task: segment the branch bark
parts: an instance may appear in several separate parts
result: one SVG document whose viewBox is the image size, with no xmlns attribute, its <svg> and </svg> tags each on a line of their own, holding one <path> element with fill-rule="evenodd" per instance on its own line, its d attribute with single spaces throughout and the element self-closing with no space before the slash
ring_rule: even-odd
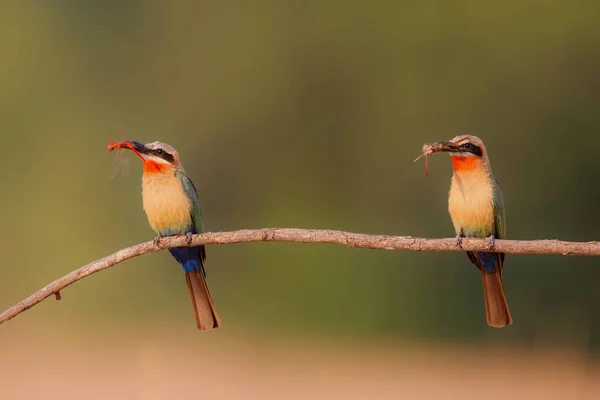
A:
<svg viewBox="0 0 600 400">
<path fill-rule="evenodd" d="M 496 239 L 494 248 L 490 249 L 488 239 L 464 238 L 461 248 L 457 246 L 455 238 L 441 239 L 416 238 L 408 236 L 373 235 L 332 230 L 318 230 L 287 228 L 267 228 L 254 230 L 250 229 L 227 232 L 209 232 L 193 236 L 190 246 L 217 244 L 230 244 L 265 241 L 270 242 L 319 243 L 339 244 L 349 247 L 370 249 L 419 251 L 423 252 L 494 251 L 515 254 L 547 254 L 581 256 L 600 256 L 600 242 L 570 242 L 555 240 L 533 240 L 525 241 Z M 156 252 L 167 248 L 187 246 L 186 236 L 162 237 L 159 248 L 151 241 L 129 247 L 90 263 L 52 282 L 32 295 L 0 314 L 0 325 L 53 295 L 60 299 L 60 290 L 88 276 L 140 255 Z"/>
</svg>

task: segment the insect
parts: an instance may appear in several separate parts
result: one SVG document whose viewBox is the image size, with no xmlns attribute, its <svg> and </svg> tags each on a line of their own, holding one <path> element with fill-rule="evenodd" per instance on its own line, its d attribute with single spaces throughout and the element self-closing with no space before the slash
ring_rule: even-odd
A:
<svg viewBox="0 0 600 400">
<path fill-rule="evenodd" d="M 109 152 L 116 151 L 116 153 L 113 162 L 109 171 L 108 177 L 111 181 L 119 171 L 121 173 L 121 177 L 125 177 L 129 169 L 129 159 L 125 155 L 124 149 L 130 148 L 130 143 L 124 140 L 116 142 L 112 140 L 109 140 L 108 149 Z M 116 129 L 118 136 L 122 138 L 125 136 L 125 130 L 123 126 L 120 122 L 117 122 Z"/>
<path fill-rule="evenodd" d="M 425 176 L 427 179 L 428 175 L 428 156 L 434 153 L 435 151 L 434 147 L 432 145 L 424 144 L 422 150 L 422 154 L 413 161 L 414 162 L 418 161 L 420 159 L 424 156 L 425 158 Z"/>
<path fill-rule="evenodd" d="M 120 170 L 122 178 L 126 175 L 129 167 L 129 160 L 125 154 L 124 149 L 128 148 L 128 143 L 124 141 L 116 142 L 109 140 L 108 150 L 109 152 L 116 151 L 116 153 L 111 167 L 109 173 L 108 177 L 112 180 Z"/>
</svg>

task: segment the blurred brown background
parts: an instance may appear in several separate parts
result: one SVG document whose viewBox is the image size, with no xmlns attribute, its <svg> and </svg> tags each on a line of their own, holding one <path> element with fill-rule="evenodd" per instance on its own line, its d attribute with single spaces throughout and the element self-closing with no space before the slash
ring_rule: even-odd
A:
<svg viewBox="0 0 600 400">
<path fill-rule="evenodd" d="M 4 150 L 0 162 L 1 279 L 0 308 L 9 307 L 52 280 L 92 260 L 153 237 L 141 206 L 139 161 L 128 155 L 131 166 L 126 178 L 106 179 L 114 156 L 105 150 L 108 139 L 160 140 L 175 146 L 197 187 L 208 231 L 269 227 L 331 228 L 360 232 L 435 237 L 454 236 L 445 205 L 451 171 L 448 157 L 432 157 L 427 181 L 422 163 L 412 163 L 424 143 L 450 138 L 459 133 L 477 134 L 485 141 L 506 201 L 509 238 L 519 239 L 554 238 L 585 241 L 598 239 L 600 226 L 597 154 L 600 143 L 600 31 L 597 27 L 600 5 L 597 1 L 481 1 L 289 2 L 275 0 L 246 2 L 47 2 L 22 1 L 4 5 L 0 14 L 0 121 Z M 597 354 L 600 347 L 600 259 L 550 256 L 507 256 L 504 281 L 515 324 L 501 331 L 486 327 L 480 276 L 464 254 L 392 252 L 350 249 L 337 246 L 268 243 L 208 247 L 208 280 L 225 328 L 206 334 L 197 333 L 181 269 L 166 251 L 137 258 L 82 281 L 64 291 L 61 303 L 49 299 L 0 328 L 0 390 L 9 398 L 157 399 L 207 395 L 213 398 L 537 398 L 599 398 Z M 118 123 L 125 127 L 126 138 L 115 130 Z"/>
</svg>

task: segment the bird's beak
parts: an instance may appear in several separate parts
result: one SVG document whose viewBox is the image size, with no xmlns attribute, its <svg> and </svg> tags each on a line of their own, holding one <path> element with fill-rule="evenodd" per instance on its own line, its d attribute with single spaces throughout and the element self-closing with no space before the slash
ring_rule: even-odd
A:
<svg viewBox="0 0 600 400">
<path fill-rule="evenodd" d="M 126 141 L 121 143 L 125 144 L 122 146 L 131 150 L 143 160 L 141 161 L 146 161 L 146 156 L 144 155 L 149 154 L 150 150 L 145 144 L 135 141 Z"/>
<path fill-rule="evenodd" d="M 127 141 L 128 147 L 132 150 L 138 153 L 143 154 L 147 154 L 148 152 L 148 148 L 142 143 L 135 141 Z"/>
<path fill-rule="evenodd" d="M 431 144 L 430 147 L 431 153 L 442 152 L 460 152 L 460 147 L 450 141 L 441 141 Z"/>
<path fill-rule="evenodd" d="M 142 162 L 146 163 L 149 157 L 153 151 L 144 144 L 136 141 L 124 141 L 116 142 L 110 141 L 109 143 L 108 150 L 111 151 L 121 149 L 128 149 L 135 153 L 142 161 Z"/>
</svg>

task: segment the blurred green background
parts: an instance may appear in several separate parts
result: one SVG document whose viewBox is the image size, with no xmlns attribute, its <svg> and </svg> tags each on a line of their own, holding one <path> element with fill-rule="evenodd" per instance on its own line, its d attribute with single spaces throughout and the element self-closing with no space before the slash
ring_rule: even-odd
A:
<svg viewBox="0 0 600 400">
<path fill-rule="evenodd" d="M 345 1 L 273 1 L 184 3 L 151 1 L 91 2 L 16 2 L 4 5 L 0 18 L 0 120 L 4 151 L 0 161 L 1 280 L 0 303 L 5 309 L 61 275 L 118 249 L 154 238 L 141 206 L 139 161 L 127 153 L 131 166 L 126 178 L 107 179 L 114 156 L 105 150 L 109 139 L 160 140 L 175 146 L 196 185 L 209 231 L 272 227 L 327 228 L 358 232 L 429 237 L 453 237 L 446 201 L 451 169 L 447 156 L 431 157 L 429 178 L 425 180 L 423 162 L 413 163 L 423 144 L 467 133 L 483 138 L 505 198 L 509 239 L 598 240 L 600 223 L 597 154 L 600 144 L 600 38 L 598 1 Z M 208 281 L 225 328 L 209 334 L 268 338 L 301 337 L 428 340 L 534 348 L 538 343 L 592 354 L 600 348 L 600 262 L 597 258 L 508 255 L 503 279 L 515 325 L 501 331 L 486 327 L 480 275 L 462 253 L 413 253 L 350 249 L 332 245 L 257 243 L 208 247 Z M 140 257 L 86 279 L 65 290 L 60 304 L 49 299 L 1 328 L 3 332 L 34 340 L 38 336 L 26 327 L 42 320 L 71 332 L 97 329 L 141 334 L 149 328 L 197 334 L 181 269 L 166 251 Z M 118 123 L 125 127 L 125 137 L 115 129 Z"/>
</svg>

